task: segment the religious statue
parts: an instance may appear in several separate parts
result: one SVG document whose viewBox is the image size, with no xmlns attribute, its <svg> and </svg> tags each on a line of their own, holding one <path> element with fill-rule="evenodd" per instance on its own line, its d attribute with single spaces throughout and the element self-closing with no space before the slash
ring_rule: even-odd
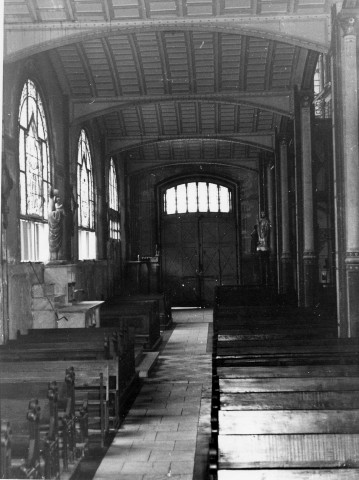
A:
<svg viewBox="0 0 359 480">
<path fill-rule="evenodd" d="M 48 214 L 49 236 L 49 240 L 50 260 L 59 260 L 59 252 L 62 245 L 63 235 L 63 217 L 65 216 L 65 212 L 58 189 L 50 189 L 49 195 Z"/>
<path fill-rule="evenodd" d="M 260 217 L 258 221 L 258 242 L 257 251 L 261 252 L 265 252 L 269 251 L 269 236 L 271 225 L 267 217 L 266 216 L 264 211 L 261 211 Z"/>
</svg>

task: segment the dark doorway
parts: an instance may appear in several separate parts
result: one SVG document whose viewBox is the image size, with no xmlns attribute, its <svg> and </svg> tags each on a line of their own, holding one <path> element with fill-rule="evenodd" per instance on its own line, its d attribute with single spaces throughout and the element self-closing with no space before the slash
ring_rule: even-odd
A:
<svg viewBox="0 0 359 480">
<path fill-rule="evenodd" d="M 236 284 L 238 280 L 238 247 L 236 221 L 233 213 L 187 213 L 179 215 L 163 215 L 161 223 L 162 268 L 162 282 L 163 290 L 169 295 L 174 306 L 196 306 L 201 307 L 213 305 L 215 286 L 223 284 Z"/>
</svg>

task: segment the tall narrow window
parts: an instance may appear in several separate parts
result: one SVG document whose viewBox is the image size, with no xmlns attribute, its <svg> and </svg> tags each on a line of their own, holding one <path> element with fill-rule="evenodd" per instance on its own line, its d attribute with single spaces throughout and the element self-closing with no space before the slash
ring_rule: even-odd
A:
<svg viewBox="0 0 359 480">
<path fill-rule="evenodd" d="M 120 240 L 120 208 L 118 194 L 118 187 L 117 176 L 115 166 L 112 157 L 110 161 L 109 174 L 108 188 L 109 214 L 109 235 L 111 239 L 116 240 Z"/>
<path fill-rule="evenodd" d="M 194 213 L 199 212 L 215 213 L 219 212 L 224 213 L 228 213 L 232 211 L 232 206 L 231 191 L 226 187 L 218 184 L 202 181 L 197 182 L 183 183 L 167 189 L 164 193 L 163 198 L 163 209 L 166 214 Z"/>
<path fill-rule="evenodd" d="M 19 126 L 20 206 L 21 261 L 47 261 L 49 256 L 47 212 L 50 183 L 50 165 L 47 124 L 41 96 L 36 85 L 32 80 L 28 79 L 23 88 L 20 101 L 18 122 Z"/>
<path fill-rule="evenodd" d="M 78 209 L 78 229 L 79 251 L 79 260 L 92 259 L 96 259 L 96 245 L 95 222 L 95 207 L 94 194 L 93 173 L 91 153 L 89 142 L 85 131 L 81 129 L 78 145 L 77 170 L 77 183 Z"/>
<path fill-rule="evenodd" d="M 330 57 L 321 53 L 318 58 L 313 80 L 314 98 L 315 116 L 319 118 L 331 118 L 332 114 L 331 112 L 332 106 L 331 84 L 330 67 Z"/>
</svg>

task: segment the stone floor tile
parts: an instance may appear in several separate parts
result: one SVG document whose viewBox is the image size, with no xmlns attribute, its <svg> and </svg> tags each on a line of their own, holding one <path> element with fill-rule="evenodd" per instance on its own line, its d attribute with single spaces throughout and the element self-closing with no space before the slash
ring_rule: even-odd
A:
<svg viewBox="0 0 359 480">
<path fill-rule="evenodd" d="M 173 461 L 171 464 L 171 472 L 173 475 L 180 474 L 191 474 L 193 471 L 193 462 L 179 461 Z"/>
<path fill-rule="evenodd" d="M 194 441 L 185 441 L 179 440 L 175 441 L 175 443 L 174 450 L 187 451 L 194 451 L 196 447 L 196 439 L 192 440 Z"/>
<path fill-rule="evenodd" d="M 184 451 L 176 450 L 164 452 L 161 452 L 153 450 L 151 453 L 149 460 L 153 462 L 164 461 L 166 460 L 184 462 L 189 462 L 193 464 L 194 460 L 195 452 L 193 451 Z"/>
<path fill-rule="evenodd" d="M 132 473 L 137 474 L 166 474 L 171 471 L 171 462 L 126 462 L 122 468 L 121 473 L 126 474 Z"/>
<path fill-rule="evenodd" d="M 190 432 L 186 431 L 186 432 L 182 431 L 178 432 L 158 432 L 156 438 L 157 439 L 162 441 L 171 440 L 169 441 L 175 440 L 173 441 L 182 440 L 192 440 L 196 438 L 196 436 L 197 432 L 193 432 L 193 431 Z"/>
<path fill-rule="evenodd" d="M 156 451 L 170 451 L 174 450 L 175 445 L 175 441 L 153 441 L 141 440 L 137 442 L 136 443 L 136 444 L 142 447 L 146 447 L 152 450 L 156 449 Z"/>
</svg>

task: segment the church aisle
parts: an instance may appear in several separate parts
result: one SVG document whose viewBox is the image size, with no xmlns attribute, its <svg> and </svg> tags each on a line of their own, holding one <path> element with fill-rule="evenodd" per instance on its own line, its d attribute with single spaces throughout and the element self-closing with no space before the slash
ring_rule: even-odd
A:
<svg viewBox="0 0 359 480">
<path fill-rule="evenodd" d="M 161 352 L 155 369 L 150 378 L 146 379 L 124 422 L 120 428 L 99 467 L 95 475 L 94 480 L 159 480 L 171 478 L 177 480 L 205 480 L 210 430 L 211 364 L 212 310 L 174 310 L 173 315 L 175 327 L 167 342 Z"/>
</svg>

